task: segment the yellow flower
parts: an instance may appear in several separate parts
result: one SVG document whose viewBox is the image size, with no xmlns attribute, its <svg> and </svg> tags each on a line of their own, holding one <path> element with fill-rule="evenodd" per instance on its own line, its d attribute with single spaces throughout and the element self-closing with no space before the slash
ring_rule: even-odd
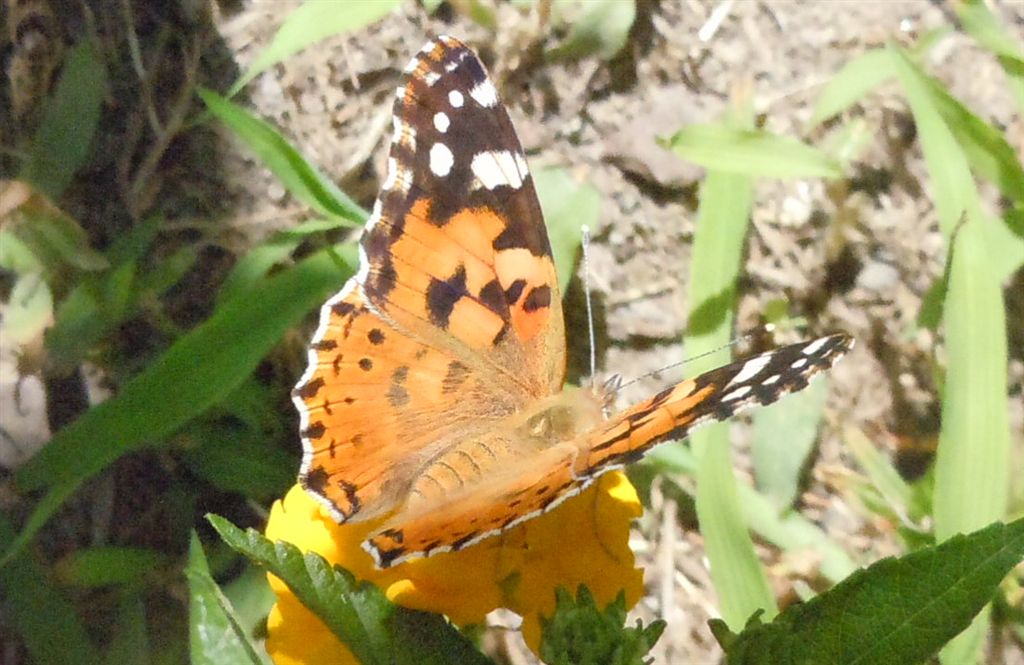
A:
<svg viewBox="0 0 1024 665">
<path fill-rule="evenodd" d="M 380 587 L 391 601 L 406 607 L 444 614 L 456 625 L 481 624 L 490 611 L 503 606 L 523 616 L 523 634 L 528 645 L 537 653 L 540 641 L 540 615 L 550 616 L 555 606 L 555 589 L 561 585 L 574 594 L 579 584 L 587 584 L 599 604 L 608 604 L 623 590 L 629 608 L 637 603 L 642 593 L 642 571 L 634 566 L 634 557 L 628 545 L 630 522 L 642 512 L 634 488 L 620 471 L 603 475 L 592 487 L 548 513 L 464 550 L 413 560 L 379 571 L 360 544 L 377 523 L 336 524 L 321 506 L 297 486 L 273 506 L 266 530 L 268 539 L 289 541 L 303 551 L 315 551 L 327 560 Z M 345 646 L 273 576 L 269 580 L 278 600 L 268 619 L 267 648 L 276 665 L 339 665 L 357 662 Z"/>
</svg>

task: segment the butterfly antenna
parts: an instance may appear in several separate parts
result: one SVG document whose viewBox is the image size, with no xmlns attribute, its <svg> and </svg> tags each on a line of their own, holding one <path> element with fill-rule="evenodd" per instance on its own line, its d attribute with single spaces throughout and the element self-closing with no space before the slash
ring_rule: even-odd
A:
<svg viewBox="0 0 1024 665">
<path fill-rule="evenodd" d="M 581 239 L 583 274 L 586 308 L 587 314 L 590 362 L 590 378 L 592 388 L 596 388 L 596 346 L 590 282 L 589 250 L 590 238 L 590 227 L 584 224 L 581 229 L 582 239 Z"/>
<path fill-rule="evenodd" d="M 645 379 L 656 376 L 668 370 L 676 368 L 696 360 L 718 353 L 724 349 L 733 347 L 742 342 L 749 340 L 755 336 L 764 333 L 772 333 L 775 329 L 775 324 L 767 323 L 745 334 L 738 336 L 727 343 L 696 356 L 692 358 L 688 358 L 659 368 L 634 378 L 626 382 L 622 382 L 613 389 L 616 391 Z"/>
</svg>

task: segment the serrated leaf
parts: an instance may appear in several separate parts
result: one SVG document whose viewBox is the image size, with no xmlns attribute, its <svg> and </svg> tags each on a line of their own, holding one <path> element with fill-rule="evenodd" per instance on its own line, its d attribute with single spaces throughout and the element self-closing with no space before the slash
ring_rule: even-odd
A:
<svg viewBox="0 0 1024 665">
<path fill-rule="evenodd" d="M 930 658 L 950 639 L 964 629 L 989 600 L 1003 577 L 1024 558 L 1024 519 L 1008 524 L 997 523 L 975 533 L 955 537 L 944 543 L 897 558 L 883 559 L 808 602 L 789 607 L 770 624 L 753 623 L 732 639 L 725 639 L 729 665 L 829 663 L 848 665 L 914 665 Z"/>
<path fill-rule="evenodd" d="M 234 663 L 256 665 L 269 665 L 269 658 L 262 654 L 241 627 L 229 603 L 211 577 L 206 558 L 198 538 L 193 531 L 190 538 L 188 565 L 184 572 L 189 584 L 189 617 L 191 662 L 195 665 L 220 665 L 224 663 Z"/>
<path fill-rule="evenodd" d="M 337 566 L 332 567 L 320 556 L 311 552 L 304 555 L 293 545 L 283 542 L 272 543 L 253 529 L 242 531 L 226 520 L 215 515 L 208 515 L 208 520 L 230 546 L 281 579 L 304 605 L 318 616 L 364 665 L 418 663 L 429 664 L 466 663 L 487 664 L 492 662 L 474 649 L 473 645 L 439 615 L 403 608 L 390 603 L 379 589 L 367 582 L 357 582 L 351 573 Z"/>
<path fill-rule="evenodd" d="M 328 178 L 305 159 L 273 126 L 213 92 L 201 88 L 198 93 L 210 111 L 239 137 L 275 175 L 292 195 L 321 215 L 354 226 L 363 222 L 368 216 L 367 212 L 352 200 Z"/>
<path fill-rule="evenodd" d="M 290 13 L 274 36 L 270 44 L 254 61 L 246 72 L 232 87 L 228 97 L 233 96 L 253 78 L 273 65 L 329 36 L 355 31 L 385 16 L 400 4 L 398 0 L 346 0 L 343 4 L 332 0 L 308 0 Z"/>
<path fill-rule="evenodd" d="M 679 156 L 708 169 L 732 174 L 756 177 L 787 178 L 837 178 L 841 176 L 841 171 L 836 161 L 821 151 L 795 139 L 756 129 L 730 127 L 721 123 L 689 125 L 680 130 L 667 141 L 668 146 Z"/>
<path fill-rule="evenodd" d="M 621 591 L 617 598 L 602 611 L 585 585 L 580 585 L 575 599 L 563 588 L 556 589 L 556 607 L 552 618 L 541 617 L 542 637 L 540 656 L 547 665 L 640 665 L 647 662 L 644 658 L 653 647 L 666 627 L 666 622 L 658 620 L 645 627 L 638 621 L 635 627 L 626 627 L 625 595 Z"/>
</svg>

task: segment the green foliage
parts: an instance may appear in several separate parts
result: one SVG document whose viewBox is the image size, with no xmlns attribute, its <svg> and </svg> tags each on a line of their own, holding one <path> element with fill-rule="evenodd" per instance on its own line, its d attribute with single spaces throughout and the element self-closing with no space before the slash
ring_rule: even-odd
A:
<svg viewBox="0 0 1024 665">
<path fill-rule="evenodd" d="M 332 181 L 313 166 L 269 124 L 211 91 L 200 89 L 199 94 L 211 112 L 234 132 L 260 159 L 277 177 L 290 193 L 319 214 L 337 221 L 345 221 L 352 225 L 363 222 L 368 214 L 335 185 Z M 302 7 L 321 6 L 316 3 L 310 3 Z"/>
<path fill-rule="evenodd" d="M 58 563 L 55 570 L 60 580 L 65 584 L 88 587 L 97 587 L 118 584 L 136 584 L 141 582 L 145 576 L 154 574 L 170 561 L 163 553 L 146 548 L 111 546 L 96 546 L 75 551 Z"/>
<path fill-rule="evenodd" d="M 51 199 L 59 196 L 88 156 L 94 134 L 100 118 L 100 110 L 106 91 L 106 72 L 97 46 L 90 39 L 84 39 L 71 49 L 55 91 L 45 102 L 43 119 L 32 141 L 28 160 L 23 164 L 19 178 L 28 182 Z"/>
<path fill-rule="evenodd" d="M 788 395 L 774 404 L 754 412 L 751 445 L 751 454 L 758 488 L 782 510 L 792 506 L 798 497 L 803 469 L 813 450 L 822 418 L 829 383 L 826 376 L 819 375 L 812 380 L 808 388 L 799 393 Z"/>
<path fill-rule="evenodd" d="M 223 304 L 209 319 L 178 339 L 172 347 L 124 385 L 117 396 L 96 406 L 54 436 L 47 447 L 17 472 L 21 488 L 48 490 L 5 556 L 20 550 L 80 484 L 122 456 L 166 436 L 234 391 L 288 328 L 318 304 L 343 280 L 331 256 L 323 251 L 265 280 L 258 299 L 238 298 Z M 168 390 L 169 386 L 189 385 L 189 390 Z"/>
<path fill-rule="evenodd" d="M 835 160 L 820 151 L 798 140 L 747 127 L 738 127 L 720 123 L 688 125 L 674 134 L 666 143 L 678 156 L 712 170 L 755 177 L 790 178 L 839 178 L 841 172 Z"/>
<path fill-rule="evenodd" d="M 1024 556 L 1024 519 L 1008 524 L 995 524 L 969 535 L 957 536 L 943 543 L 899 558 L 886 558 L 855 574 L 831 590 L 807 602 L 790 607 L 769 624 L 762 624 L 756 615 L 739 636 L 731 634 L 722 621 L 715 621 L 715 634 L 725 649 L 729 665 L 825 663 L 888 665 L 912 665 L 930 659 L 944 643 L 964 629 L 989 600 L 1001 580 Z"/>
<path fill-rule="evenodd" d="M 627 615 L 623 592 L 603 610 L 599 608 L 589 590 L 581 584 L 575 599 L 563 587 L 556 590 L 556 608 L 553 617 L 541 619 L 542 631 L 541 658 L 549 665 L 640 665 L 647 662 L 644 658 L 658 640 L 667 625 L 664 621 L 658 620 L 644 627 L 638 619 L 636 627 L 625 626 Z"/>
<path fill-rule="evenodd" d="M 331 566 L 315 552 L 303 555 L 292 545 L 282 542 L 272 543 L 252 529 L 243 532 L 222 518 L 211 515 L 209 521 L 228 544 L 281 579 L 304 605 L 316 614 L 324 623 L 352 652 L 364 665 L 415 663 L 419 664 L 476 663 L 483 665 L 492 662 L 478 652 L 473 645 L 441 617 L 430 613 L 406 609 L 390 603 L 379 589 L 366 582 L 358 583 L 350 573 L 337 566 Z"/>
<path fill-rule="evenodd" d="M 53 586 L 44 567 L 29 554 L 23 553 L 0 566 L 0 590 L 5 600 L 5 612 L 9 625 L 17 632 L 33 662 L 38 665 L 63 665 L 67 663 L 80 663 L 84 665 L 97 665 L 100 661 L 99 651 L 90 640 L 75 608 L 59 589 Z M 4 516 L 0 516 L 0 547 L 6 548 L 14 537 L 14 532 Z"/>
<path fill-rule="evenodd" d="M 191 662 L 195 665 L 220 665 L 226 663 L 233 663 L 257 665 L 269 665 L 270 660 L 262 650 L 257 647 L 241 625 L 230 603 L 210 575 L 210 570 L 198 538 L 193 533 L 190 539 L 188 564 L 184 572 L 189 584 Z"/>
</svg>

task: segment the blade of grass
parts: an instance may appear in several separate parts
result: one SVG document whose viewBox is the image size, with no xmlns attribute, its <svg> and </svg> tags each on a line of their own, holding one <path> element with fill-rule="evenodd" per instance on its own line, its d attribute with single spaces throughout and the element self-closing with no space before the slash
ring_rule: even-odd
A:
<svg viewBox="0 0 1024 665">
<path fill-rule="evenodd" d="M 111 640 L 104 656 L 105 665 L 151 665 L 151 653 L 147 628 L 144 602 L 141 596 L 134 595 L 126 598 L 119 607 Z"/>
<path fill-rule="evenodd" d="M 821 151 L 798 140 L 751 128 L 737 128 L 718 123 L 688 125 L 679 131 L 668 140 L 667 144 L 676 154 L 705 168 L 739 175 L 781 178 L 839 178 L 842 172 L 835 160 Z"/>
<path fill-rule="evenodd" d="M 58 562 L 54 569 L 56 576 L 65 584 L 87 587 L 98 587 L 115 584 L 127 584 L 141 581 L 146 575 L 151 574 L 167 564 L 166 557 L 156 550 L 122 546 L 96 546 L 76 550 Z"/>
<path fill-rule="evenodd" d="M 944 235 L 950 238 L 961 217 L 966 220 L 955 236 L 943 319 L 948 359 L 942 409 L 942 427 L 936 459 L 934 511 L 937 538 L 941 540 L 978 528 L 1004 516 L 1008 494 L 1010 442 L 1006 388 L 1007 360 L 1004 306 L 1001 285 L 995 278 L 986 247 L 978 195 L 964 155 L 932 101 L 926 77 L 904 54 L 893 48 L 897 71 L 914 116 L 930 178 L 930 186 Z M 942 661 L 950 663 L 964 654 L 964 649 L 971 651 L 970 661 L 977 660 L 979 652 L 970 644 L 980 644 L 980 636 L 988 627 L 982 618 L 952 644 Z"/>
<path fill-rule="evenodd" d="M 1006 74 L 1009 89 L 1014 96 L 1019 108 L 1024 109 L 1024 52 L 1021 48 L 1019 38 L 1015 39 L 1004 27 L 984 3 L 977 0 L 960 0 L 951 4 L 965 30 L 980 44 L 996 55 Z"/>
<path fill-rule="evenodd" d="M 243 298 L 224 303 L 209 319 L 185 335 L 149 367 L 124 385 L 117 396 L 96 406 L 55 435 L 48 445 L 17 472 L 16 481 L 22 490 L 48 490 L 4 556 L 4 560 L 21 549 L 62 503 L 86 480 L 123 455 L 165 437 L 231 393 L 247 377 L 285 331 L 325 299 L 327 295 L 344 281 L 333 256 L 325 250 L 266 280 L 259 298 Z M 355 265 L 355 250 L 350 247 L 344 253 L 349 266 Z"/>
<path fill-rule="evenodd" d="M 64 62 L 60 79 L 53 93 L 45 102 L 42 121 L 33 138 L 28 160 L 22 167 L 18 177 L 31 183 L 53 201 L 57 199 L 88 156 L 100 115 L 101 104 L 106 93 L 106 74 L 100 53 L 91 39 L 84 39 L 72 48 Z"/>
<path fill-rule="evenodd" d="M 328 178 L 306 160 L 273 126 L 213 92 L 200 88 L 197 92 L 213 115 L 223 122 L 244 142 L 277 177 L 291 194 L 318 213 L 333 220 L 345 220 L 351 227 L 363 223 L 368 216 L 367 212 L 352 200 Z"/>
<path fill-rule="evenodd" d="M 861 468 L 895 514 L 909 520 L 908 511 L 913 501 L 913 493 L 911 488 L 892 465 L 885 455 L 881 454 L 870 439 L 857 427 L 848 427 L 843 429 L 843 440 Z"/>
<path fill-rule="evenodd" d="M 824 87 L 818 99 L 807 125 L 808 129 L 815 127 L 823 121 L 840 113 L 859 101 L 880 85 L 895 75 L 890 53 L 884 48 L 868 51 L 845 64 L 829 81 Z"/>
<path fill-rule="evenodd" d="M 751 456 L 758 488 L 772 500 L 780 511 L 793 505 L 799 493 L 801 477 L 816 440 L 828 391 L 828 382 L 826 377 L 818 375 L 804 391 L 784 397 L 777 403 L 755 411 L 752 417 Z M 787 436 L 780 436 L 780 432 L 785 432 Z"/>
<path fill-rule="evenodd" d="M 723 362 L 722 353 L 699 357 L 724 346 L 730 339 L 736 286 L 740 268 L 753 196 L 753 182 L 748 176 L 710 170 L 701 189 L 701 199 L 696 227 L 688 293 L 691 318 L 684 344 L 688 356 L 694 359 L 691 370 L 695 374 Z M 757 609 L 764 609 L 772 617 L 777 611 L 774 598 L 756 555 L 739 500 L 736 480 L 733 474 L 727 424 L 720 423 L 700 429 L 690 437 L 691 447 L 698 461 L 696 509 L 722 614 L 728 624 L 739 628 Z M 745 127 L 752 124 L 751 112 L 743 111 Z"/>
<path fill-rule="evenodd" d="M 255 59 L 246 72 L 232 87 L 228 95 L 232 97 L 251 80 L 273 65 L 329 36 L 355 31 L 387 15 L 401 3 L 397 0 L 347 0 L 343 3 L 327 0 L 309 0 L 291 12 L 276 33 L 268 47 Z"/>
<path fill-rule="evenodd" d="M 820 556 L 820 572 L 825 579 L 837 584 L 858 568 L 849 555 L 815 524 L 799 513 L 792 510 L 781 515 L 776 506 L 752 487 L 742 483 L 738 485 L 740 501 L 746 521 L 760 538 L 787 552 L 802 551 L 814 551 Z M 692 476 L 696 473 L 697 462 L 690 450 L 683 446 L 661 446 L 648 454 L 643 463 L 649 462 L 660 468 Z"/>
<path fill-rule="evenodd" d="M 1004 196 L 1018 202 L 1024 202 L 1024 170 L 1015 151 L 1003 134 L 977 116 L 948 92 L 938 80 L 927 76 L 928 87 L 933 103 L 960 145 L 975 172 L 998 187 Z"/>
</svg>

